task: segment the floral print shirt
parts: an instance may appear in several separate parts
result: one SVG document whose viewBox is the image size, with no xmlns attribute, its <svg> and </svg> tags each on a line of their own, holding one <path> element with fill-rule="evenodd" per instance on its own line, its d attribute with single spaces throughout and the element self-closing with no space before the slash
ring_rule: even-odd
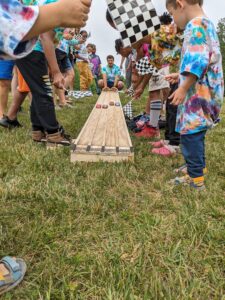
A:
<svg viewBox="0 0 225 300">
<path fill-rule="evenodd" d="M 192 20 L 187 24 L 184 35 L 185 37 L 182 52 L 180 71 L 180 84 L 185 81 L 186 77 L 185 75 L 189 73 L 194 74 L 197 78 L 196 84 L 191 87 L 188 92 L 185 100 L 183 104 L 179 105 L 178 110 L 176 131 L 181 133 L 183 135 L 197 133 L 208 129 L 217 121 L 223 101 L 224 90 L 224 86 L 222 66 L 222 59 L 219 42 L 214 24 L 207 17 L 199 17 Z"/>
<path fill-rule="evenodd" d="M 24 6 L 17 0 L 0 0 L 0 59 L 8 59 L 12 58 L 17 59 L 27 55 L 31 52 L 35 43 L 37 39 L 33 39 L 29 41 L 25 42 L 22 41 L 24 37 L 31 29 L 36 21 L 39 14 L 39 7 Z"/>
<path fill-rule="evenodd" d="M 149 48 L 149 55 L 151 64 L 158 69 L 162 68 L 169 65 L 179 65 L 182 45 L 183 39 L 183 35 L 177 33 L 177 28 L 175 24 L 171 24 L 169 25 L 161 25 L 160 29 L 154 32 L 151 36 L 151 44 Z"/>
</svg>

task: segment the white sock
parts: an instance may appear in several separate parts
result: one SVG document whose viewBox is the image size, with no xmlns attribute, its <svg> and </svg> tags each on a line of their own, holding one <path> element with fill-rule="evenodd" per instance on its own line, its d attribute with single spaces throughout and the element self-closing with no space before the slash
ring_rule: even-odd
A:
<svg viewBox="0 0 225 300">
<path fill-rule="evenodd" d="M 157 128 L 158 126 L 159 119 L 161 111 L 162 105 L 162 104 L 161 100 L 153 100 L 155 101 L 151 101 L 150 108 L 150 126 Z"/>
</svg>

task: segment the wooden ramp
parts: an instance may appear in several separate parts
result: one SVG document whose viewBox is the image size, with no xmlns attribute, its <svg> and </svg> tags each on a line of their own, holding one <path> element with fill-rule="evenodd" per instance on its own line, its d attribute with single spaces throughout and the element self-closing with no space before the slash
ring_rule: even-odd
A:
<svg viewBox="0 0 225 300">
<path fill-rule="evenodd" d="M 109 91 L 105 92 L 102 92 L 97 102 L 79 135 L 77 139 L 73 141 L 74 145 L 71 154 L 71 162 L 84 161 L 89 162 L 106 161 L 110 162 L 129 161 L 134 159 L 133 148 L 125 120 L 118 92 Z"/>
</svg>

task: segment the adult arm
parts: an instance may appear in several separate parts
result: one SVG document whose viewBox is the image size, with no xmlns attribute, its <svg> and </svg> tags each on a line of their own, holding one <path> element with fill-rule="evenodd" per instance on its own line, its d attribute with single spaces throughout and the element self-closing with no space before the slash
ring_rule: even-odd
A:
<svg viewBox="0 0 225 300">
<path fill-rule="evenodd" d="M 41 41 L 44 51 L 49 67 L 51 74 L 53 78 L 53 83 L 56 87 L 61 89 L 65 87 L 64 86 L 65 81 L 63 76 L 60 71 L 57 61 L 55 52 L 54 39 L 55 34 L 54 31 L 50 31 L 46 33 L 45 33 L 40 36 Z"/>
</svg>

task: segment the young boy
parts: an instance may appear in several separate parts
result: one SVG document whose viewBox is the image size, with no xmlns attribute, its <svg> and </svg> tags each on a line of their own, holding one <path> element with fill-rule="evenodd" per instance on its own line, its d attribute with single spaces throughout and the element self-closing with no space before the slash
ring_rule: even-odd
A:
<svg viewBox="0 0 225 300">
<path fill-rule="evenodd" d="M 100 57 L 96 54 L 96 45 L 92 44 L 91 46 L 91 50 L 90 61 L 93 65 L 93 69 L 92 72 L 95 80 L 96 86 L 96 90 L 98 95 L 100 95 L 101 91 L 98 85 L 98 80 L 100 79 L 101 73 L 101 61 Z"/>
<path fill-rule="evenodd" d="M 204 177 L 206 165 L 205 160 L 205 136 L 208 129 L 212 127 L 214 123 L 218 118 L 223 100 L 223 94 L 224 90 L 222 66 L 222 60 L 219 43 L 215 28 L 212 22 L 206 17 L 202 8 L 203 0 L 167 0 L 166 3 L 168 11 L 173 17 L 175 22 L 179 28 L 185 29 L 180 70 L 180 74 L 171 75 L 167 77 L 170 82 L 180 81 L 178 89 L 171 96 L 172 104 L 179 105 L 176 130 L 181 133 L 181 142 L 182 152 L 187 165 L 188 180 L 180 179 L 175 180 L 176 183 L 190 182 L 190 185 L 195 188 L 201 190 L 205 188 L 204 183 Z"/>
<path fill-rule="evenodd" d="M 81 91 L 85 91 L 89 90 L 90 87 L 93 79 L 92 73 L 89 67 L 89 56 L 87 47 L 86 43 L 88 36 L 88 35 L 87 31 L 83 30 L 80 33 L 84 41 L 84 43 L 80 45 L 75 47 L 76 51 L 77 49 L 76 58 L 76 63 L 79 71 L 80 77 L 80 89 Z"/>
</svg>

